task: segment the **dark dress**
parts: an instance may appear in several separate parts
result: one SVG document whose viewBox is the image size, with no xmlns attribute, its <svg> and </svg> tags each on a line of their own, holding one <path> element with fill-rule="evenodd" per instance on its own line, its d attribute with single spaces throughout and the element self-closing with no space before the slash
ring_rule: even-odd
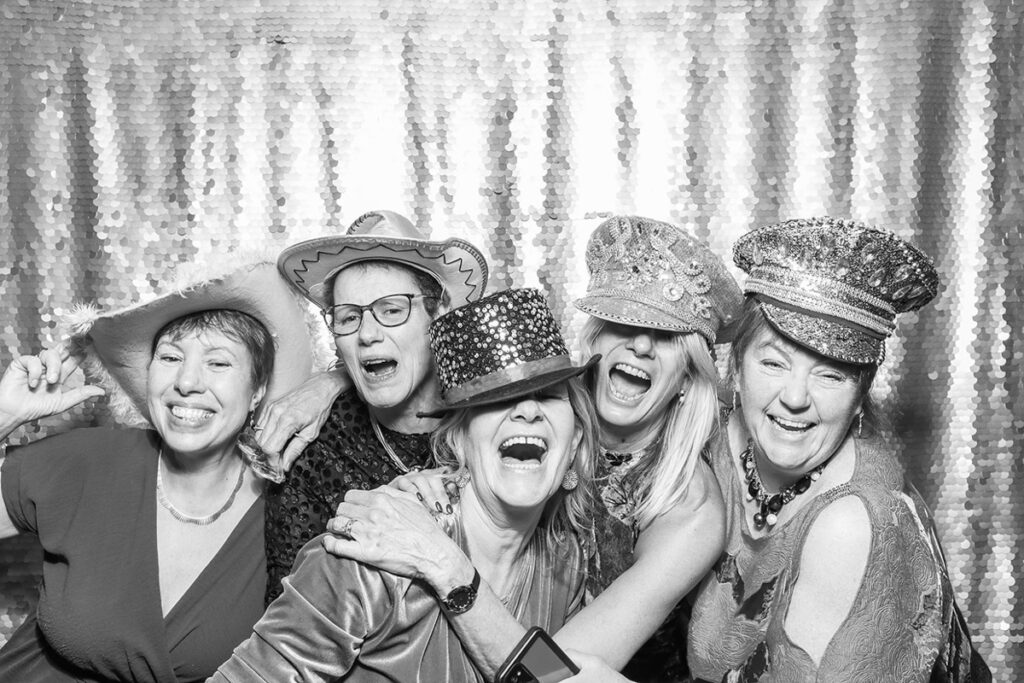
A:
<svg viewBox="0 0 1024 683">
<path fill-rule="evenodd" d="M 642 498 L 641 470 L 660 445 L 660 441 L 644 451 L 630 454 L 603 452 L 598 462 L 596 483 L 603 505 L 599 505 L 595 514 L 596 550 L 591 556 L 588 581 L 589 593 L 598 595 L 633 564 L 635 545 L 640 532 L 632 516 Z M 644 643 L 622 670 L 623 675 L 633 681 L 648 683 L 671 683 L 687 680 L 688 674 L 685 658 L 685 639 L 689 605 L 683 599 L 669 614 L 663 623 L 648 641 Z"/>
<path fill-rule="evenodd" d="M 703 582 L 694 608 L 690 631 L 689 664 L 698 680 L 775 681 L 987 681 L 991 678 L 982 660 L 973 651 L 965 623 L 957 607 L 930 513 L 917 492 L 906 482 L 894 456 L 878 443 L 856 440 L 856 466 L 850 481 L 818 495 L 793 517 L 761 538 L 750 535 L 742 502 L 746 487 L 737 470 L 725 437 L 714 451 L 713 468 L 720 483 L 728 512 L 726 548 L 715 569 Z M 849 613 L 827 647 L 817 666 L 806 652 L 790 640 L 784 628 L 805 538 L 817 516 L 831 503 L 845 496 L 856 496 L 866 507 L 871 527 L 871 542 L 865 573 Z"/>
<path fill-rule="evenodd" d="M 39 606 L 0 651 L 0 680 L 23 683 L 79 680 L 166 681 L 203 681 L 249 633 L 263 610 L 262 597 L 266 579 L 262 533 L 263 501 L 259 498 L 246 513 L 222 547 L 165 618 L 161 612 L 156 531 L 156 471 L 160 438 L 154 431 L 98 428 L 76 430 L 12 450 L 2 465 L 2 498 L 17 529 L 37 535 L 44 550 Z"/>
<path fill-rule="evenodd" d="M 388 483 L 403 473 L 385 450 L 374 432 L 366 405 L 354 390 L 348 390 L 336 400 L 319 436 L 294 463 L 283 484 L 268 487 L 265 528 L 268 576 L 266 599 L 267 604 L 281 594 L 281 580 L 289 574 L 298 551 L 313 538 L 325 532 L 327 523 L 334 515 L 336 507 L 349 489 L 369 490 Z M 404 434 L 382 427 L 382 431 L 390 446 L 406 466 L 432 467 L 428 434 Z"/>
<path fill-rule="evenodd" d="M 484 681 L 442 611 L 435 596 L 424 583 L 383 572 L 357 562 L 328 555 L 318 537 L 299 553 L 294 573 L 284 580 L 284 591 L 254 628 L 254 635 L 241 645 L 212 679 L 214 683 L 250 681 L 364 681 L 404 683 L 424 683 Z M 524 626 L 538 625 L 553 633 L 580 608 L 583 596 L 582 553 L 577 543 L 567 541 L 559 546 L 554 556 L 543 549 L 539 530 L 513 570 L 514 587 L 504 601 L 512 615 Z M 459 521 L 452 523 L 451 536 L 465 551 L 466 545 Z"/>
</svg>

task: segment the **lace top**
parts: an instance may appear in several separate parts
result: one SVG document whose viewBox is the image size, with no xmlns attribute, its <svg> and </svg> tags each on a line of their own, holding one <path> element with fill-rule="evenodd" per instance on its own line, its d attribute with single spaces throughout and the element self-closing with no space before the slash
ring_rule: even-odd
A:
<svg viewBox="0 0 1024 683">
<path fill-rule="evenodd" d="M 266 539 L 268 582 L 266 599 L 268 604 L 281 593 L 281 579 L 290 572 L 297 553 L 309 540 L 326 531 L 326 525 L 349 489 L 369 490 L 388 483 L 402 473 L 392 461 L 374 432 L 367 407 L 354 390 L 348 390 L 337 399 L 317 439 L 310 444 L 294 464 L 283 484 L 267 487 L 265 538 Z M 428 434 L 406 434 L 393 431 L 381 425 L 382 432 L 388 443 L 406 466 L 432 466 Z"/>
<path fill-rule="evenodd" d="M 588 577 L 588 591 L 596 596 L 633 564 L 635 544 L 639 535 L 639 527 L 633 516 L 643 495 L 642 466 L 661 443 L 657 442 L 640 453 L 617 453 L 603 451 L 598 461 L 596 480 L 599 496 L 603 503 L 595 513 L 596 552 L 591 555 Z M 641 647 L 621 672 L 632 681 L 667 683 L 686 680 L 687 670 L 684 658 L 687 608 L 684 600 L 678 604 L 651 638 Z"/>
<path fill-rule="evenodd" d="M 714 571 L 705 579 L 693 609 L 688 657 L 695 679 L 717 681 L 925 681 L 935 672 L 940 680 L 963 681 L 989 680 L 984 664 L 973 654 L 967 629 L 956 605 L 930 514 L 917 492 L 906 482 L 893 456 L 876 445 L 858 440 L 855 469 L 850 481 L 817 496 L 794 517 L 760 539 L 749 536 L 744 515 L 743 499 L 745 487 L 733 463 L 725 437 L 713 455 L 713 468 L 720 483 L 728 512 L 726 548 Z M 817 667 L 805 651 L 790 641 L 784 628 L 804 542 L 812 523 L 828 504 L 847 495 L 857 496 L 866 505 L 871 527 L 871 543 L 864 577 L 847 618 L 833 637 Z"/>
</svg>

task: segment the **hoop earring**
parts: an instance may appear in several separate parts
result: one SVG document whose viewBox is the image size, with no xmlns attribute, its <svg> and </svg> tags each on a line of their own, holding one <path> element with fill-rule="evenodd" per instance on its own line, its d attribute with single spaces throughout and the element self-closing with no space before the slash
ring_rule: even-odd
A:
<svg viewBox="0 0 1024 683">
<path fill-rule="evenodd" d="M 857 415 L 857 426 L 855 434 L 856 438 L 861 438 L 863 429 L 863 414 L 862 412 Z"/>
<path fill-rule="evenodd" d="M 579 481 L 579 474 L 573 469 L 568 469 L 564 475 L 561 485 L 562 488 L 567 491 L 571 491 L 577 488 Z"/>
</svg>

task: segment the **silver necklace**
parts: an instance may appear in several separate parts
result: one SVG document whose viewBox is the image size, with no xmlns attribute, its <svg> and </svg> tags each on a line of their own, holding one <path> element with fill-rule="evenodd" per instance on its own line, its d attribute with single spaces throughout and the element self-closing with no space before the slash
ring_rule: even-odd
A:
<svg viewBox="0 0 1024 683">
<path fill-rule="evenodd" d="M 369 413 L 371 425 L 378 440 L 391 460 L 402 473 L 409 473 L 410 467 L 406 466 L 387 441 L 382 431 L 380 424 L 373 414 Z"/>
<path fill-rule="evenodd" d="M 208 516 L 200 517 L 189 516 L 176 509 L 166 496 L 162 484 L 162 448 L 158 455 L 158 465 L 156 491 L 158 502 L 177 520 L 183 523 L 204 526 L 213 523 L 225 513 L 232 506 L 244 480 L 245 466 L 240 467 L 238 479 L 233 490 L 224 505 L 218 510 Z"/>
</svg>

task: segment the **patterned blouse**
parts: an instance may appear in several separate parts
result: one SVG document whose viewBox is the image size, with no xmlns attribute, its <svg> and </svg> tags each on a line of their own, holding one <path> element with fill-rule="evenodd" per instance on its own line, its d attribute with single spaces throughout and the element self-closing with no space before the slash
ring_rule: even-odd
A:
<svg viewBox="0 0 1024 683">
<path fill-rule="evenodd" d="M 265 531 L 268 579 L 266 598 L 268 604 L 281 593 L 281 579 L 289 574 L 298 551 L 311 539 L 326 531 L 326 525 L 349 489 L 369 490 L 388 483 L 403 472 L 398 469 L 374 432 L 367 407 L 354 390 L 348 390 L 336 400 L 318 438 L 310 444 L 289 471 L 287 478 L 282 484 L 267 487 Z M 432 467 L 428 434 L 406 434 L 393 431 L 381 425 L 382 435 L 406 467 Z"/>
<path fill-rule="evenodd" d="M 744 486 L 724 437 L 713 452 L 713 467 L 725 499 L 728 519 L 726 547 L 713 572 L 705 579 L 693 608 L 688 656 L 695 680 L 706 681 L 929 681 L 990 681 L 987 667 L 973 650 L 963 617 L 957 607 L 930 513 L 918 494 L 906 481 L 894 457 L 876 443 L 858 440 L 855 470 L 849 482 L 818 495 L 798 514 L 762 538 L 749 535 L 743 504 Z M 844 496 L 856 496 L 864 503 L 871 525 L 871 542 L 866 570 L 849 614 L 832 639 L 818 664 L 787 636 L 784 626 L 798 573 L 804 540 L 815 519 L 828 504 Z"/>
<path fill-rule="evenodd" d="M 603 505 L 598 507 L 595 517 L 596 552 L 591 555 L 588 577 L 588 592 L 595 596 L 601 592 L 633 564 L 635 544 L 639 535 L 638 525 L 633 515 L 644 493 L 641 481 L 643 467 L 656 449 L 660 447 L 660 440 L 643 451 L 635 453 L 617 453 L 602 451 L 597 470 L 597 486 Z M 653 636 L 641 647 L 621 672 L 632 681 L 645 682 L 670 683 L 687 680 L 688 673 L 684 656 L 688 605 L 684 599 L 673 609 Z"/>
</svg>

